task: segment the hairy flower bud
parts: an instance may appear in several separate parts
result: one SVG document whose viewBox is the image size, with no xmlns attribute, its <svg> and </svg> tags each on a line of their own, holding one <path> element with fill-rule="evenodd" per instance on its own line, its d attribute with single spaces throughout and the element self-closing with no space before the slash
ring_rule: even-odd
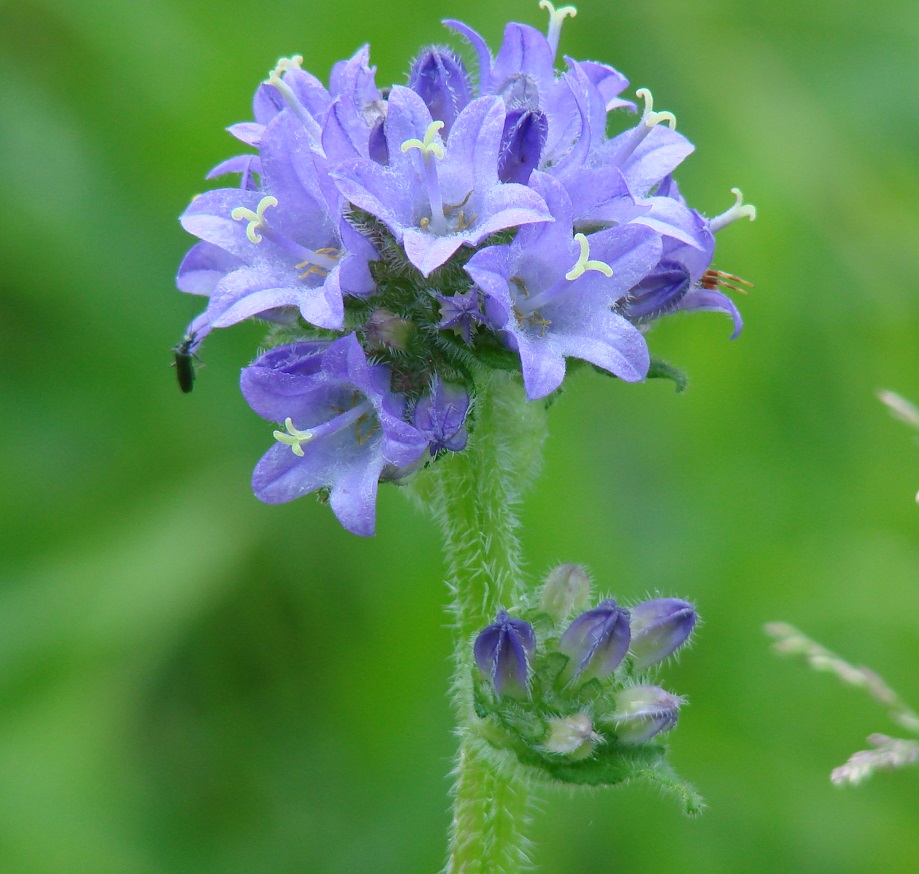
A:
<svg viewBox="0 0 919 874">
<path fill-rule="evenodd" d="M 533 170 L 537 168 L 548 134 L 548 118 L 541 110 L 525 109 L 513 109 L 508 112 L 506 116 L 500 149 L 498 169 L 498 177 L 503 182 L 527 183 Z"/>
<path fill-rule="evenodd" d="M 443 450 L 458 452 L 465 448 L 467 440 L 465 421 L 470 405 L 470 398 L 466 389 L 459 385 L 443 383 L 439 376 L 432 381 L 430 392 L 422 397 L 414 407 L 413 422 L 416 428 L 429 442 L 430 455 L 434 455 Z"/>
<path fill-rule="evenodd" d="M 601 679 L 613 673 L 622 661 L 628 651 L 630 640 L 629 612 L 618 606 L 613 599 L 603 600 L 596 608 L 583 613 L 574 620 L 559 641 L 559 650 L 570 658 L 564 673 L 566 678 L 579 678 L 584 681 L 593 678 Z"/>
<path fill-rule="evenodd" d="M 564 718 L 557 718 L 549 720 L 549 734 L 544 745 L 547 751 L 565 756 L 573 760 L 578 760 L 589 757 L 602 737 L 594 732 L 591 719 L 586 713 L 580 712 Z"/>
<path fill-rule="evenodd" d="M 658 734 L 670 730 L 676 725 L 681 699 L 656 686 L 650 685 L 638 685 L 623 689 L 615 694 L 616 711 L 613 718 L 619 742 L 626 744 L 636 744 L 643 743 Z"/>
<path fill-rule="evenodd" d="M 415 327 L 413 322 L 398 315 L 385 308 L 378 308 L 371 313 L 370 317 L 363 330 L 365 341 L 370 348 L 375 349 L 390 348 L 403 351 L 407 348 L 408 341 Z"/>
<path fill-rule="evenodd" d="M 446 135 L 461 111 L 472 100 L 472 84 L 468 73 L 462 60 L 447 48 L 433 46 L 424 50 L 415 61 L 409 74 L 409 87 L 422 98 L 428 108 L 433 119 L 443 121 Z"/>
<path fill-rule="evenodd" d="M 674 598 L 659 598 L 646 601 L 630 609 L 631 641 L 630 650 L 634 657 L 634 669 L 640 670 L 661 662 L 683 645 L 689 637 L 697 621 L 697 615 L 694 608 L 689 602 Z"/>
<path fill-rule="evenodd" d="M 526 621 L 511 618 L 505 610 L 497 614 L 496 620 L 479 634 L 474 645 L 474 658 L 481 673 L 491 680 L 498 694 L 519 698 L 526 698 L 529 675 L 529 659 L 535 649 L 536 639 L 532 628 Z"/>
<path fill-rule="evenodd" d="M 557 622 L 565 621 L 573 609 L 583 611 L 587 604 L 590 591 L 590 580 L 584 568 L 579 565 L 564 563 L 551 570 L 545 579 L 542 596 L 541 610 Z"/>
</svg>

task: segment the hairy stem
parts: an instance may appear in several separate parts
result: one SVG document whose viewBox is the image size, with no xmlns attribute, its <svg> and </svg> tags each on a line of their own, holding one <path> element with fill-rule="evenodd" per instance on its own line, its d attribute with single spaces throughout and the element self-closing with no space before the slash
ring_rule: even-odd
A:
<svg viewBox="0 0 919 874">
<path fill-rule="evenodd" d="M 448 583 L 453 597 L 454 656 L 453 701 L 457 718 L 460 747 L 456 764 L 450 850 L 446 868 L 447 874 L 512 874 L 521 870 L 527 859 L 528 787 L 520 769 L 484 744 L 473 705 L 472 688 L 473 657 L 472 646 L 475 635 L 493 621 L 498 610 L 515 604 L 521 582 L 521 556 L 516 508 L 522 493 L 537 474 L 546 427 L 545 405 L 527 402 L 518 380 L 508 374 L 495 371 L 477 374 L 475 424 L 466 451 L 437 463 L 418 494 L 434 510 L 444 533 Z"/>
</svg>

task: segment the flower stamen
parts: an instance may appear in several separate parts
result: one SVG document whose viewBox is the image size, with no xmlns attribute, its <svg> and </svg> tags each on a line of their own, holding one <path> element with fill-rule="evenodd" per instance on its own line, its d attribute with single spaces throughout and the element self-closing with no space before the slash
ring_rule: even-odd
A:
<svg viewBox="0 0 919 874">
<path fill-rule="evenodd" d="M 710 230 L 715 233 L 737 220 L 744 217 L 748 217 L 750 221 L 755 220 L 757 214 L 755 206 L 751 204 L 743 204 L 743 199 L 741 190 L 737 188 L 732 188 L 730 193 L 734 194 L 736 201 L 728 210 L 710 220 Z"/>
<path fill-rule="evenodd" d="M 310 430 L 302 431 L 298 429 L 294 426 L 290 417 L 285 418 L 285 425 L 287 433 L 277 430 L 273 432 L 275 439 L 280 442 L 290 446 L 293 453 L 301 458 L 304 454 L 303 445 L 313 439 L 314 435 Z"/>
<path fill-rule="evenodd" d="M 355 433 L 355 439 L 358 446 L 363 445 L 379 428 L 379 421 L 375 418 L 371 419 L 370 414 L 364 413 L 357 420 L 354 425 Z"/>
<path fill-rule="evenodd" d="M 456 210 L 460 210 L 466 205 L 470 198 L 473 192 L 473 189 L 470 189 L 465 196 L 462 201 L 455 205 L 444 205 L 444 211 L 448 212 Z"/>
<path fill-rule="evenodd" d="M 246 232 L 247 237 L 252 243 L 257 244 L 261 242 L 263 236 L 257 232 L 265 227 L 264 213 L 269 207 L 278 206 L 278 200 L 274 196 L 266 195 L 260 201 L 255 211 L 243 206 L 234 208 L 231 213 L 231 218 L 236 221 L 248 221 Z"/>
<path fill-rule="evenodd" d="M 572 281 L 578 278 L 590 269 L 601 273 L 609 278 L 613 275 L 613 270 L 607 263 L 597 260 L 588 260 L 589 252 L 589 243 L 586 237 L 583 233 L 576 233 L 573 239 L 578 242 L 580 249 L 580 253 L 577 261 L 570 271 L 565 274 L 565 279 Z"/>
<path fill-rule="evenodd" d="M 464 210 L 461 209 L 458 213 L 456 231 L 458 232 L 462 231 L 470 227 L 474 223 L 478 216 L 477 214 L 472 214 L 468 219 L 465 217 Z"/>
<path fill-rule="evenodd" d="M 676 118 L 674 114 L 668 111 L 658 112 L 653 111 L 653 96 L 649 89 L 641 88 L 636 91 L 636 96 L 645 101 L 645 107 L 642 113 L 642 121 L 646 127 L 651 128 L 665 121 L 673 131 L 676 127 Z"/>
<path fill-rule="evenodd" d="M 529 293 L 524 282 L 521 278 L 515 276 L 511 277 L 510 281 L 516 285 L 517 285 L 524 297 L 529 297 Z"/>
<path fill-rule="evenodd" d="M 703 274 L 698 283 L 703 287 L 710 290 L 716 290 L 719 288 L 729 289 L 745 295 L 748 294 L 747 288 L 753 288 L 753 283 L 735 275 L 718 270 L 708 269 Z"/>
<path fill-rule="evenodd" d="M 576 7 L 572 6 L 564 6 L 557 9 L 550 0 L 540 0 L 539 7 L 541 9 L 547 10 L 549 14 L 549 24 L 547 36 L 547 40 L 552 50 L 553 61 L 556 55 L 560 39 L 560 35 L 563 21 L 567 17 L 575 17 L 577 13 Z"/>
<path fill-rule="evenodd" d="M 299 278 L 304 279 L 311 275 L 316 274 L 324 277 L 327 276 L 335 262 L 340 257 L 341 250 L 334 247 L 325 247 L 315 250 L 311 258 L 308 258 L 295 265 L 298 270 L 305 268 L 305 272 L 299 274 Z"/>
</svg>

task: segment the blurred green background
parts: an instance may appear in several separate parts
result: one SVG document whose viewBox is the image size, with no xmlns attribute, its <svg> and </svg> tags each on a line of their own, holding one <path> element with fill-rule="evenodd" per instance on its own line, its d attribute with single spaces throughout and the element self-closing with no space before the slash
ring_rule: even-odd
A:
<svg viewBox="0 0 919 874">
<path fill-rule="evenodd" d="M 251 470 L 271 435 L 238 395 L 237 370 L 253 356 L 261 331 L 244 325 L 211 337 L 193 395 L 178 392 L 169 352 L 200 303 L 173 290 L 174 269 L 191 242 L 175 220 L 212 166 L 236 151 L 224 126 L 250 117 L 251 92 L 279 56 L 299 53 L 318 76 L 369 39 L 380 83 L 401 82 L 420 45 L 449 39 L 438 20 L 461 17 L 497 45 L 506 19 L 545 25 L 535 2 L 343 2 L 32 0 L 0 3 L 0 165 L 3 169 L 0 429 L 0 870 L 14 874 L 228 872 L 435 872 L 442 861 L 453 738 L 447 697 L 449 645 L 438 531 L 393 486 L 381 490 L 377 538 L 355 539 L 311 498 L 278 508 L 259 504 L 248 489 Z M 741 302 L 747 328 L 733 343 L 724 316 L 701 314 L 664 321 L 649 338 L 655 353 L 687 369 L 693 382 L 682 397 L 662 382 L 633 387 L 581 373 L 552 412 L 543 476 L 524 509 L 524 538 L 534 579 L 559 559 L 587 563 L 599 589 L 632 604 L 650 591 L 691 597 L 706 620 L 694 649 L 664 676 L 666 685 L 691 699 L 672 742 L 674 764 L 705 793 L 711 808 L 698 821 L 684 819 L 673 802 L 642 786 L 582 795 L 545 791 L 536 817 L 537 861 L 544 872 L 915 872 L 919 866 L 919 771 L 883 774 L 858 789 L 835 790 L 827 775 L 874 731 L 897 731 L 861 693 L 771 654 L 760 627 L 773 618 L 794 622 L 832 648 L 881 672 L 909 701 L 918 702 L 919 449 L 873 396 L 883 386 L 918 400 L 919 7 L 913 0 L 837 3 L 713 0 L 596 3 L 564 26 L 562 52 L 612 63 L 672 111 L 697 148 L 678 176 L 692 204 L 713 216 L 727 207 L 737 184 L 761 214 L 720 234 L 716 266 L 754 280 L 757 289 Z"/>
</svg>

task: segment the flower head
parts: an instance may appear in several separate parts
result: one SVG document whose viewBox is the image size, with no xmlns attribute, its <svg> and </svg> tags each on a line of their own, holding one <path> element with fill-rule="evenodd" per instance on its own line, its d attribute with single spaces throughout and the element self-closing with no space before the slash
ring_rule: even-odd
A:
<svg viewBox="0 0 919 874">
<path fill-rule="evenodd" d="M 477 62 L 475 76 L 452 47 L 424 48 L 410 66 L 406 85 L 380 89 L 367 44 L 334 66 L 326 84 L 305 69 L 300 55 L 280 59 L 254 93 L 251 118 L 227 129 L 245 151 L 220 162 L 207 176 L 224 186 L 194 197 L 180 221 L 196 240 L 179 267 L 177 287 L 206 301 L 174 355 L 181 389 L 191 390 L 197 346 L 208 332 L 253 319 L 271 324 L 266 354 L 244 371 L 243 389 L 256 411 L 279 424 L 277 443 L 260 463 L 253 480 L 257 495 L 270 502 L 328 489 L 332 508 L 350 531 L 372 532 L 376 482 L 406 479 L 452 452 L 463 452 L 475 430 L 481 381 L 497 370 L 519 372 L 528 400 L 541 400 L 562 387 L 569 358 L 586 362 L 631 384 L 645 380 L 652 360 L 645 334 L 650 322 L 676 311 L 715 310 L 729 314 L 736 337 L 742 321 L 730 294 L 744 291 L 745 281 L 714 267 L 715 234 L 739 219 L 756 217 L 735 188 L 735 204 L 710 220 L 685 202 L 672 175 L 693 150 L 670 111 L 658 109 L 648 88 L 627 94 L 628 80 L 611 65 L 559 55 L 563 29 L 576 10 L 542 0 L 547 27 L 510 22 L 495 53 L 477 32 L 459 21 L 444 23 L 471 46 Z"/>
</svg>

